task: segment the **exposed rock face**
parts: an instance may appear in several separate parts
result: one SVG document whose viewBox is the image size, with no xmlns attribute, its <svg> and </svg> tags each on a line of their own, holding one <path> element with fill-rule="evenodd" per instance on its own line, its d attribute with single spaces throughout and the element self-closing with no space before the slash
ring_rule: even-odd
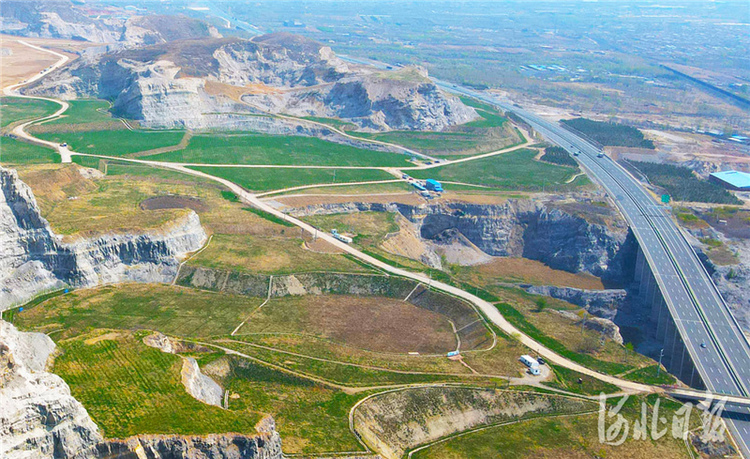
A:
<svg viewBox="0 0 750 459">
<path fill-rule="evenodd" d="M 739 263 L 735 265 L 721 266 L 714 263 L 701 250 L 701 246 L 695 247 L 698 252 L 699 256 L 738 322 L 742 327 L 746 334 L 750 335 L 750 242 L 738 243 L 733 244 L 738 248 Z"/>
<path fill-rule="evenodd" d="M 309 39 L 288 34 L 270 34 L 250 41 L 239 38 L 184 40 L 131 49 L 111 50 L 102 54 L 90 53 L 34 84 L 25 91 L 30 94 L 51 95 L 62 98 L 95 97 L 113 100 L 113 111 L 121 116 L 139 120 L 148 127 L 175 127 L 236 129 L 240 127 L 266 132 L 288 129 L 289 121 L 268 117 L 256 117 L 259 111 L 307 116 L 340 117 L 372 130 L 404 129 L 438 130 L 475 119 L 477 113 L 458 99 L 439 90 L 423 71 L 395 72 L 379 72 L 360 66 L 350 66 L 335 55 L 331 49 Z M 260 90 L 243 98 L 244 104 L 238 102 L 224 92 L 225 86 L 243 87 L 249 84 L 260 86 Z M 299 135 L 321 135 L 303 130 Z"/>
<path fill-rule="evenodd" d="M 590 402 L 565 397 L 507 391 L 503 392 L 451 387 L 425 387 L 382 393 L 366 400 L 354 410 L 354 428 L 369 443 L 375 446 L 382 456 L 390 459 L 401 458 L 407 450 L 452 434 L 480 426 L 495 424 L 534 415 L 575 413 L 593 409 L 594 405 Z"/>
<path fill-rule="evenodd" d="M 77 6 L 66 0 L 5 0 L 0 7 L 1 16 L 0 31 L 11 34 L 32 37 L 73 39 L 89 41 L 95 43 L 110 43 L 119 42 L 126 46 L 147 45 L 185 39 L 193 39 L 211 37 L 215 38 L 220 36 L 216 29 L 205 22 L 182 15 L 163 16 L 159 15 L 121 17 L 93 18 L 79 10 Z"/>
<path fill-rule="evenodd" d="M 448 234 L 457 231 L 475 246 L 489 255 L 523 257 L 540 261 L 553 268 L 573 272 L 586 272 L 599 277 L 621 280 L 627 278 L 630 261 L 634 259 L 635 243 L 625 224 L 613 227 L 591 223 L 579 216 L 569 214 L 557 208 L 547 207 L 544 203 L 521 200 L 510 200 L 504 205 L 483 205 L 456 203 L 415 206 L 396 204 L 351 203 L 313 206 L 288 211 L 295 216 L 341 213 L 360 211 L 379 211 L 398 212 L 415 224 L 422 238 L 431 241 L 451 240 L 455 235 Z"/>
<path fill-rule="evenodd" d="M 222 407 L 222 397 L 224 393 L 223 388 L 209 376 L 202 374 L 197 362 L 193 357 L 183 358 L 183 365 L 181 373 L 182 382 L 189 394 L 198 400 L 207 404 Z"/>
<path fill-rule="evenodd" d="M 22 333 L 6 322 L 0 320 L 0 365 L 5 367 L 0 375 L 0 457 L 7 459 L 78 459 L 96 457 L 96 445 L 102 440 L 97 428 L 82 405 L 71 396 L 68 386 L 60 377 L 45 371 L 46 361 L 56 346 L 47 335 L 36 333 Z"/>
<path fill-rule="evenodd" d="M 449 126 L 470 121 L 476 116 L 474 110 L 465 106 L 456 98 L 442 93 L 427 76 L 426 70 L 412 71 L 411 78 L 397 79 L 393 75 L 383 74 L 349 76 L 341 79 L 331 86 L 317 87 L 311 91 L 296 91 L 271 94 L 247 95 L 243 97 L 244 101 L 264 111 L 277 113 L 282 112 L 300 116 L 317 116 L 342 118 L 368 129 L 375 130 L 441 130 Z"/>
<path fill-rule="evenodd" d="M 181 256 L 200 248 L 207 238 L 196 213 L 192 213 L 163 232 L 103 236 L 95 239 L 65 243 L 52 232 L 47 221 L 42 217 L 35 199 L 29 187 L 20 180 L 14 170 L 0 169 L 0 310 L 26 300 L 43 291 L 67 285 L 78 287 L 88 287 L 102 283 L 122 282 L 126 280 L 144 282 L 169 282 L 175 277 Z"/>
<path fill-rule="evenodd" d="M 592 314 L 610 320 L 614 319 L 618 308 L 627 299 L 627 291 L 623 289 L 597 290 L 587 290 L 567 287 L 545 286 L 531 286 L 526 289 L 529 293 L 547 296 L 562 300 L 581 307 L 585 309 Z"/>
<path fill-rule="evenodd" d="M 554 312 L 572 321 L 583 322 L 583 326 L 588 329 L 602 334 L 606 338 L 623 345 L 624 340 L 617 325 L 613 321 L 609 319 L 598 317 L 588 317 L 584 318 L 580 317 L 575 313 L 571 311 L 567 311 L 563 310 L 559 311 L 555 310 Z"/>
<path fill-rule="evenodd" d="M 227 434 L 200 436 L 173 436 L 159 435 L 139 436 L 123 441 L 115 441 L 100 445 L 97 451 L 97 457 L 103 459 L 140 459 L 144 458 L 153 459 L 283 459 L 280 436 L 275 430 L 272 419 L 266 430 L 255 436 Z"/>
</svg>

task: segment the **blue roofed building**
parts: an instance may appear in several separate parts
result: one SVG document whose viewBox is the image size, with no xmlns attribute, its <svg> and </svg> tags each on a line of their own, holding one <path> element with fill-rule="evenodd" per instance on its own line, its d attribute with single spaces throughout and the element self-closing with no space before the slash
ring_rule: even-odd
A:
<svg viewBox="0 0 750 459">
<path fill-rule="evenodd" d="M 721 172 L 711 173 L 709 177 L 710 181 L 717 183 L 729 189 L 741 191 L 750 191 L 750 173 L 747 173 L 739 171 L 723 171 Z"/>
</svg>

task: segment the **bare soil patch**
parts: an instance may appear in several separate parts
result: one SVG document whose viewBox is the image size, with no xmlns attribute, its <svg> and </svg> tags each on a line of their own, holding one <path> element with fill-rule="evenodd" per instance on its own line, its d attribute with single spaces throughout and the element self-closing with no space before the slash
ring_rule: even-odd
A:
<svg viewBox="0 0 750 459">
<path fill-rule="evenodd" d="M 323 253 L 333 253 L 337 254 L 344 253 L 344 251 L 337 247 L 322 239 L 317 239 L 305 242 L 304 245 L 305 248 L 314 252 Z"/>
<path fill-rule="evenodd" d="M 49 53 L 31 48 L 18 42 L 19 39 L 28 43 L 53 50 L 67 55 L 71 60 L 77 58 L 75 52 L 97 44 L 70 40 L 65 40 L 18 37 L 7 35 L 0 35 L 1 48 L 8 50 L 4 52 L 0 61 L 0 85 L 4 87 L 18 83 L 38 73 L 56 62 L 59 58 Z"/>
<path fill-rule="evenodd" d="M 184 208 L 188 208 L 198 212 L 204 212 L 209 210 L 209 206 L 204 202 L 197 198 L 184 196 L 156 196 L 142 201 L 139 206 L 143 210 L 183 209 Z"/>
<path fill-rule="evenodd" d="M 247 323 L 257 331 L 280 332 L 301 332 L 315 334 L 359 348 L 373 351 L 397 353 L 417 352 L 429 354 L 442 353 L 456 349 L 456 339 L 449 322 L 444 316 L 396 299 L 381 297 L 362 297 L 343 295 L 309 295 L 300 297 L 288 297 L 271 301 Z"/>
<path fill-rule="evenodd" d="M 482 278 L 486 280 L 503 280 L 510 282 L 528 283 L 539 285 L 555 285 L 553 286 L 598 290 L 606 288 L 600 279 L 589 274 L 581 273 L 574 274 L 564 271 L 552 269 L 540 262 L 523 258 L 499 257 L 488 263 L 471 267 L 470 278 Z"/>
</svg>

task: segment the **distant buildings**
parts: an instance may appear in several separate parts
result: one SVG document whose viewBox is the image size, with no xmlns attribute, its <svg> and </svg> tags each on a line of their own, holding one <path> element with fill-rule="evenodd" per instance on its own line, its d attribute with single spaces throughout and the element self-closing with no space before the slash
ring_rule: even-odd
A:
<svg viewBox="0 0 750 459">
<path fill-rule="evenodd" d="M 725 171 L 721 172 L 710 173 L 709 181 L 719 184 L 729 189 L 740 191 L 750 191 L 750 174 L 739 171 Z"/>
</svg>

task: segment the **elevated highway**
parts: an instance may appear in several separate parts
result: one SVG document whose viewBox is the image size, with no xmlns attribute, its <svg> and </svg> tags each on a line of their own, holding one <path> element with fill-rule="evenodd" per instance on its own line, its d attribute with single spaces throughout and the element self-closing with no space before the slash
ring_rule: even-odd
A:
<svg viewBox="0 0 750 459">
<path fill-rule="evenodd" d="M 601 150 L 558 124 L 489 95 L 437 80 L 436 84 L 447 91 L 470 96 L 516 114 L 547 139 L 573 153 L 578 153 L 577 158 L 588 174 L 604 188 L 625 217 L 639 244 L 641 254 L 648 266 L 650 273 L 641 272 L 646 286 L 653 280 L 656 288 L 650 288 L 656 326 L 664 330 L 662 336 L 665 347 L 670 347 L 670 371 L 692 386 L 707 389 L 713 393 L 748 398 L 750 383 L 750 344 L 696 254 L 672 219 L 668 208 L 658 203 L 640 183 L 619 165 L 606 156 L 600 157 Z M 741 415 L 727 421 L 745 457 L 750 457 L 750 408 L 744 403 L 736 411 Z"/>
</svg>

